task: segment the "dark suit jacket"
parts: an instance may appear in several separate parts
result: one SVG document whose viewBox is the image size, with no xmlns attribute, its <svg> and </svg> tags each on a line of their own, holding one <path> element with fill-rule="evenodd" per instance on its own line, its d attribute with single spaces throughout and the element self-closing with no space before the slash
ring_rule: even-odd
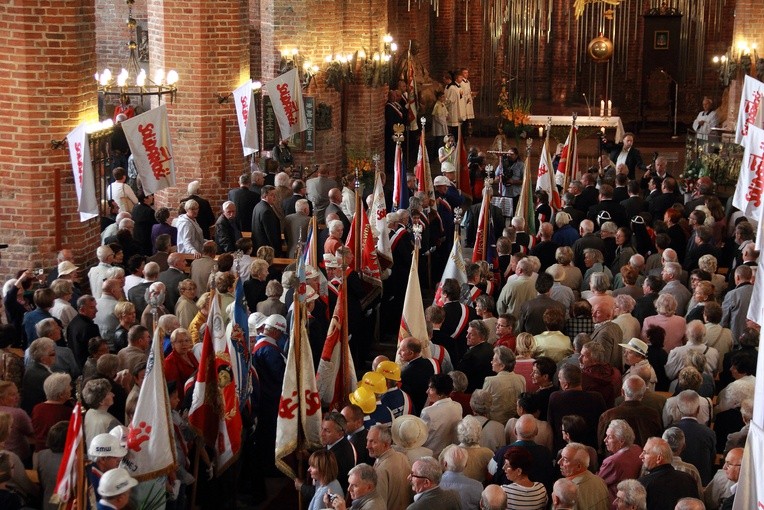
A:
<svg viewBox="0 0 764 510">
<path fill-rule="evenodd" d="M 330 203 L 327 207 L 325 211 L 325 216 L 333 213 L 337 214 L 342 222 L 344 227 L 342 239 L 343 243 L 347 240 L 347 237 L 350 231 L 351 222 L 346 215 L 342 210 L 340 206 Z"/>
<path fill-rule="evenodd" d="M 550 397 L 547 412 L 547 420 L 552 428 L 554 437 L 554 449 L 558 450 L 565 446 L 562 436 L 562 417 L 571 414 L 576 414 L 582 417 L 587 424 L 586 433 L 582 441 L 583 443 L 596 448 L 597 444 L 596 433 L 596 425 L 601 414 L 607 409 L 603 397 L 599 393 L 573 389 L 556 391 Z"/>
<path fill-rule="evenodd" d="M 411 361 L 401 372 L 401 389 L 411 397 L 413 410 L 413 414 L 418 417 L 427 399 L 427 389 L 430 377 L 435 373 L 434 364 L 428 359 L 420 357 Z"/>
<path fill-rule="evenodd" d="M 222 213 L 218 218 L 215 224 L 215 241 L 218 246 L 218 254 L 236 252 L 236 242 L 242 237 L 240 225 L 233 225 Z M 234 219 L 235 223 L 238 220 Z"/>
<path fill-rule="evenodd" d="M 129 301 L 135 305 L 136 311 L 137 316 L 140 317 L 144 310 L 147 305 L 145 298 L 145 292 L 153 282 L 143 282 L 136 285 L 129 290 L 127 297 Z"/>
<path fill-rule="evenodd" d="M 629 170 L 629 179 L 632 180 L 635 178 L 635 172 L 636 168 L 644 168 L 643 158 L 642 157 L 640 151 L 632 146 L 627 155 L 625 163 Z M 617 162 L 619 154 L 620 154 L 623 148 L 623 143 L 606 143 L 608 144 L 603 144 L 602 149 L 610 152 L 610 158 L 613 162 Z"/>
<path fill-rule="evenodd" d="M 609 200 L 604 200 L 590 207 L 587 213 L 587 218 L 596 223 L 597 225 L 597 217 L 601 211 L 606 211 L 610 214 L 611 220 L 620 227 L 626 226 L 629 224 L 629 220 L 626 216 L 625 210 L 619 203 L 611 199 Z"/>
<path fill-rule="evenodd" d="M 44 382 L 51 373 L 47 368 L 39 363 L 35 362 L 30 366 L 26 368 L 22 381 L 21 396 L 21 408 L 31 415 L 34 406 L 42 402 L 46 401 L 46 396 L 43 387 Z"/>
<path fill-rule="evenodd" d="M 467 377 L 468 383 L 466 392 L 471 393 L 476 389 L 482 388 L 486 377 L 493 375 L 494 373 L 491 366 L 491 361 L 493 357 L 493 346 L 486 341 L 471 348 L 466 352 L 457 366 L 457 370 L 464 372 Z"/>
<path fill-rule="evenodd" d="M 255 253 L 260 246 L 270 246 L 274 248 L 275 257 L 283 257 L 281 237 L 281 226 L 280 221 L 273 208 L 266 202 L 261 200 L 254 209 L 252 217 L 252 238 L 254 246 L 253 251 Z"/>
<path fill-rule="evenodd" d="M 260 194 L 245 187 L 239 187 L 228 192 L 228 199 L 234 203 L 236 207 L 236 218 L 243 232 L 251 232 L 251 220 L 253 211 L 255 207 L 260 200 Z"/>
<path fill-rule="evenodd" d="M 466 244 L 467 247 L 473 247 L 475 242 L 480 212 L 482 204 L 478 203 L 471 206 L 468 211 L 467 225 Z M 491 221 L 492 220 L 494 231 L 494 240 L 502 236 L 505 221 L 501 209 L 495 206 L 491 205 L 489 211 Z"/>
<path fill-rule="evenodd" d="M 571 216 L 571 220 L 569 224 L 578 231 L 581 221 L 586 218 L 586 213 L 572 206 L 567 206 L 562 209 L 562 211 L 567 212 Z"/>
<path fill-rule="evenodd" d="M 305 199 L 308 201 L 309 211 L 308 215 L 312 217 L 313 211 L 313 205 L 311 201 L 307 199 L 307 196 L 293 194 L 292 196 L 282 201 L 282 209 L 285 216 L 296 212 L 295 206 L 297 201 L 301 199 Z"/>
<path fill-rule="evenodd" d="M 367 436 L 368 432 L 366 428 L 362 427 L 360 431 L 348 434 L 348 439 L 355 449 L 356 457 L 356 464 L 365 463 L 369 465 L 373 465 L 375 460 L 370 457 L 367 448 Z"/>
<path fill-rule="evenodd" d="M 546 310 L 551 308 L 555 308 L 559 310 L 566 316 L 567 312 L 562 304 L 547 295 L 540 295 L 522 304 L 520 311 L 520 316 L 518 321 L 517 332 L 527 332 L 535 336 L 548 330 L 543 321 L 543 315 Z"/>
<path fill-rule="evenodd" d="M 95 324 L 93 320 L 88 318 L 83 315 L 78 313 L 69 323 L 67 327 L 67 346 L 71 349 L 80 368 L 83 367 L 89 355 L 88 350 L 88 341 L 94 337 L 100 336 L 99 326 Z"/>
<path fill-rule="evenodd" d="M 630 219 L 645 210 L 645 203 L 643 198 L 639 196 L 633 196 L 621 201 L 620 204 L 624 209 L 627 216 Z"/>
<path fill-rule="evenodd" d="M 699 498 L 697 484 L 691 475 L 677 470 L 670 464 L 663 464 L 653 469 L 637 480 L 645 487 L 647 494 L 647 507 L 651 510 L 673 510 L 679 500 L 685 497 Z"/>
<path fill-rule="evenodd" d="M 423 493 L 420 498 L 408 506 L 406 510 L 431 510 L 436 508 L 439 510 L 462 510 L 461 501 L 459 496 L 455 491 L 449 490 L 444 490 L 438 486 Z"/>
<path fill-rule="evenodd" d="M 650 201 L 648 209 L 653 219 L 653 223 L 657 220 L 662 220 L 666 211 L 675 203 L 681 203 L 681 198 L 673 193 L 662 192 Z M 683 246 L 682 250 L 684 250 Z"/>
<path fill-rule="evenodd" d="M 175 306 L 180 296 L 178 285 L 184 280 L 190 278 L 190 276 L 180 270 L 171 267 L 159 274 L 158 280 L 166 285 L 166 289 L 165 300 L 164 304 L 169 313 L 174 314 Z"/>
<path fill-rule="evenodd" d="M 613 192 L 613 199 L 617 204 L 629 198 L 628 191 L 626 186 L 615 186 Z"/>
<path fill-rule="evenodd" d="M 135 222 L 133 237 L 140 249 L 140 253 L 147 256 L 152 254 L 151 232 L 153 225 L 157 223 L 155 216 L 155 211 L 150 206 L 140 203 L 135 205 L 131 213 L 133 221 Z"/>
<path fill-rule="evenodd" d="M 657 311 L 655 307 L 655 301 L 658 297 L 658 293 L 651 293 L 637 299 L 636 304 L 631 314 L 642 324 L 645 318 L 657 314 Z"/>
<path fill-rule="evenodd" d="M 687 462 L 693 465 L 697 468 L 704 486 L 710 483 L 715 473 L 714 467 L 714 463 L 716 452 L 716 434 L 708 427 L 701 424 L 696 420 L 689 418 L 684 418 L 674 424 L 684 432 L 687 446 L 681 455 L 683 461 Z"/>
<path fill-rule="evenodd" d="M 579 210 L 585 213 L 588 212 L 589 208 L 594 205 L 598 203 L 599 197 L 599 193 L 595 186 L 588 186 L 584 188 L 581 194 L 575 197 L 574 207 Z"/>
</svg>

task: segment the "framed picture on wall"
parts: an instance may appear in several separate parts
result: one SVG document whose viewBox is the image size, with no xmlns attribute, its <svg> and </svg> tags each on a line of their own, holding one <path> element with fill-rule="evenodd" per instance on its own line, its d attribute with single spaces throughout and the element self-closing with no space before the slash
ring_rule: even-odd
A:
<svg viewBox="0 0 764 510">
<path fill-rule="evenodd" d="M 669 50 L 669 30 L 656 30 L 654 33 L 654 50 Z"/>
</svg>

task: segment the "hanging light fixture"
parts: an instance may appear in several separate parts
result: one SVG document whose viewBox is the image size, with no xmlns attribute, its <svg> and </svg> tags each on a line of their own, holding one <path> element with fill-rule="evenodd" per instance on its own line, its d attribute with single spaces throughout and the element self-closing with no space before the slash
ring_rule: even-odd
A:
<svg viewBox="0 0 764 510">
<path fill-rule="evenodd" d="M 178 74 L 175 70 L 171 70 L 165 74 L 163 69 L 156 69 L 153 81 L 148 77 L 146 71 L 139 66 L 137 54 L 138 54 L 137 33 L 137 22 L 132 15 L 132 11 L 135 0 L 126 0 L 128 7 L 128 18 L 127 23 L 130 34 L 128 45 L 129 54 L 125 66 L 121 68 L 115 79 L 111 70 L 107 68 L 100 73 L 95 73 L 95 79 L 98 84 L 98 92 L 105 95 L 120 96 L 124 94 L 137 97 L 154 96 L 158 97 L 160 104 L 163 96 L 169 96 L 170 102 L 173 102 L 177 91 Z"/>
</svg>

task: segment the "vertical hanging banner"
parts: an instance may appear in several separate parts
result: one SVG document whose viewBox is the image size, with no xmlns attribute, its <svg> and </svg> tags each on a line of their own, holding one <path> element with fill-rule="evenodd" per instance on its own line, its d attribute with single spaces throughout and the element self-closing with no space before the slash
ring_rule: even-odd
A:
<svg viewBox="0 0 764 510">
<path fill-rule="evenodd" d="M 163 104 L 142 114 L 122 122 L 122 126 L 130 147 L 139 176 L 146 194 L 152 194 L 162 189 L 176 185 L 175 171 L 166 106 Z"/>
<path fill-rule="evenodd" d="M 762 205 L 764 198 L 764 130 L 752 125 L 747 125 L 747 132 L 742 144 L 745 148 L 739 178 L 733 198 L 733 205 L 742 211 L 747 218 L 759 221 L 763 210 Z M 761 242 L 757 238 L 757 244 Z"/>
<path fill-rule="evenodd" d="M 281 139 L 286 139 L 307 129 L 308 125 L 303 102 L 302 91 L 297 69 L 293 69 L 266 84 L 264 88 L 270 99 L 279 126 Z"/>
<path fill-rule="evenodd" d="M 259 151 L 259 140 L 257 126 L 256 113 L 254 99 L 254 89 L 252 80 L 248 80 L 247 82 L 232 92 L 234 99 L 237 116 L 238 125 L 240 133 L 244 156 L 248 156 Z"/>
<path fill-rule="evenodd" d="M 73 172 L 74 180 L 78 202 L 78 211 L 80 215 L 80 221 L 84 222 L 99 215 L 99 209 L 96 197 L 91 156 L 90 152 L 88 136 L 85 125 L 81 124 L 67 135 L 67 140 Z"/>
<path fill-rule="evenodd" d="M 764 106 L 762 103 L 764 100 L 764 83 L 746 74 L 739 108 L 738 118 L 736 126 L 736 134 L 735 143 L 746 146 L 746 137 L 749 130 L 749 126 L 764 128 Z"/>
</svg>

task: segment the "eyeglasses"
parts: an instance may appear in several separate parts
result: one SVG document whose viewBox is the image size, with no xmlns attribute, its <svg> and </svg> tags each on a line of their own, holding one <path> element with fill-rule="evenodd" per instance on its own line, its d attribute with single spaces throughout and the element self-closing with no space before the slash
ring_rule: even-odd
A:
<svg viewBox="0 0 764 510">
<path fill-rule="evenodd" d="M 417 475 L 412 472 L 408 475 L 412 478 L 427 479 L 429 479 L 425 476 Z"/>
<path fill-rule="evenodd" d="M 739 467 L 742 465 L 740 464 L 733 464 L 725 460 L 724 467 Z"/>
</svg>

